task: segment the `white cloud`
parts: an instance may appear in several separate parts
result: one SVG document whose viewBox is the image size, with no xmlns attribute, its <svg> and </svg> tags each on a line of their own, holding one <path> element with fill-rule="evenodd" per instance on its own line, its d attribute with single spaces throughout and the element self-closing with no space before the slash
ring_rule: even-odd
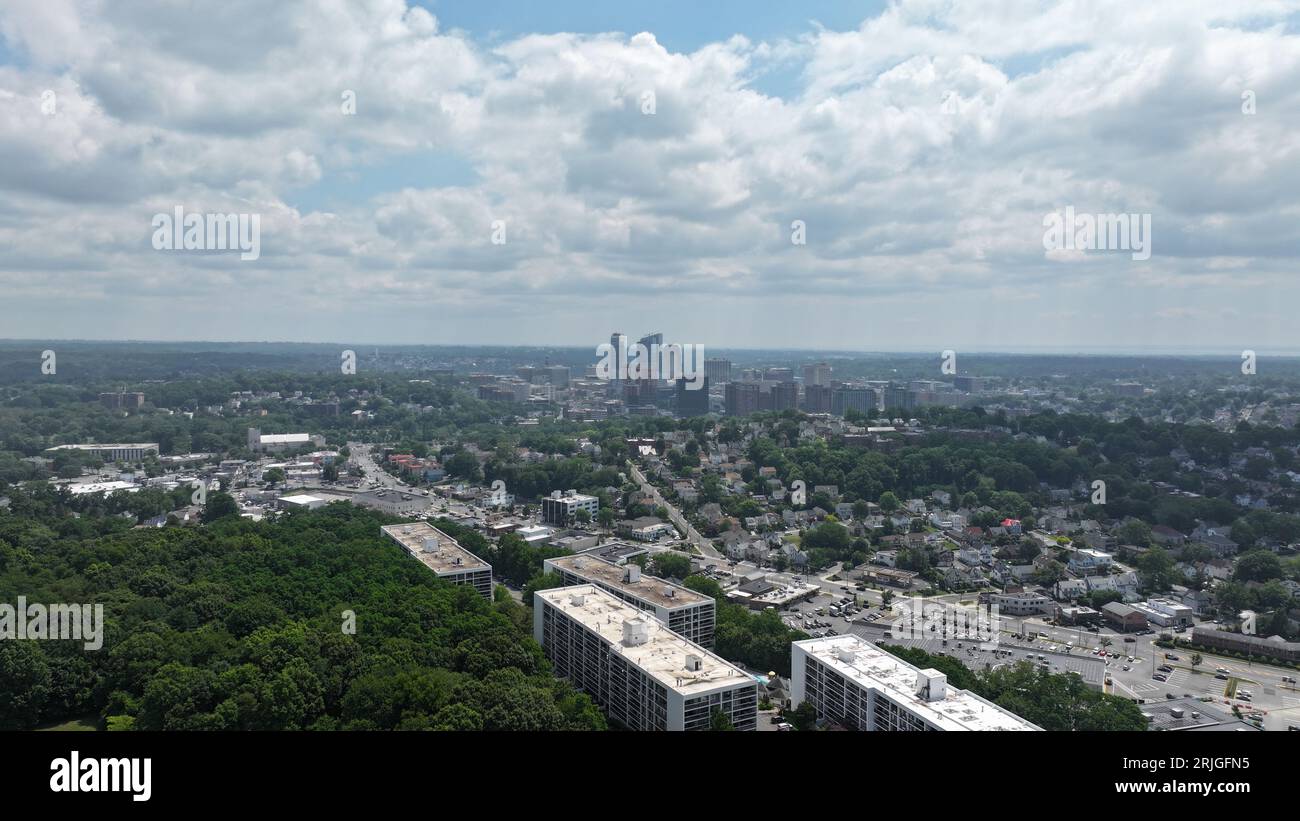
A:
<svg viewBox="0 0 1300 821">
<path fill-rule="evenodd" d="M 1006 327 L 1004 303 L 1102 318 L 1071 325 L 1071 345 L 1146 339 L 1151 301 L 1175 300 L 1169 289 L 1196 290 L 1194 302 L 1224 306 L 1213 328 L 1188 326 L 1188 345 L 1284 331 L 1250 323 L 1258 289 L 1276 289 L 1272 305 L 1296 299 L 1300 213 L 1300 40 L 1284 24 L 1300 2 L 900 2 L 845 33 L 819 29 L 769 44 L 736 37 L 684 54 L 667 50 L 653 35 L 534 34 L 488 45 L 442 28 L 432 14 L 399 1 L 222 4 L 212 16 L 182 4 L 29 1 L 0 9 L 0 36 L 24 61 L 0 69 L 0 280 L 7 296 L 0 317 L 12 336 L 99 336 L 92 324 L 110 312 L 123 323 L 149 324 L 163 303 L 176 326 L 133 335 L 274 338 L 285 323 L 327 340 L 341 324 L 353 338 L 401 341 L 581 342 L 614 326 L 654 325 L 686 338 L 724 345 L 927 346 L 937 326 L 965 336 L 944 344 L 1062 344 L 1033 321 Z M 250 210 L 263 214 L 262 259 L 157 253 L 148 244 L 149 217 L 177 205 L 200 211 Z M 1042 215 L 1069 205 L 1084 213 L 1152 213 L 1155 253 L 1151 260 L 1042 250 Z M 755 90 L 753 77 L 801 65 L 801 91 L 781 99 Z M 791 246 L 788 225 L 804 219 L 809 243 Z M 506 220 L 508 243 L 491 243 L 492 220 Z M 52 117 L 40 109 L 46 88 L 59 100 Z M 1241 112 L 1244 90 L 1256 94 L 1256 114 Z M 340 111 L 343 92 L 355 93 L 356 114 Z M 436 333 L 420 321 L 437 312 Z"/>
</svg>

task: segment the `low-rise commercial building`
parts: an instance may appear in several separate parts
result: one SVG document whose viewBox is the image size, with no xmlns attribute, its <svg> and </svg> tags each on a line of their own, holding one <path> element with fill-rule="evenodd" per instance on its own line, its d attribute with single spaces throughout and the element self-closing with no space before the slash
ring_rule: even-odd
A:
<svg viewBox="0 0 1300 821">
<path fill-rule="evenodd" d="M 796 708 L 808 700 L 816 709 L 819 718 L 847 728 L 868 731 L 1033 731 L 1041 728 L 971 692 L 948 685 L 945 674 L 933 669 L 920 669 L 896 657 L 859 636 L 852 634 L 792 643 L 791 704 Z"/>
<path fill-rule="evenodd" d="M 1130 605 L 1144 615 L 1149 623 L 1162 627 L 1171 627 L 1192 626 L 1194 622 L 1194 614 L 1192 608 L 1183 604 L 1165 599 L 1153 598 L 1145 602 L 1134 603 Z"/>
<path fill-rule="evenodd" d="M 1055 615 L 1059 609 L 1059 605 L 1049 597 L 1039 592 L 998 593 L 991 597 L 991 601 L 998 607 L 998 612 L 1003 615 L 1022 616 L 1038 614 Z"/>
<path fill-rule="evenodd" d="M 537 592 L 534 598 L 534 635 L 556 672 L 593 698 L 616 724 L 634 730 L 709 730 L 715 711 L 721 711 L 738 731 L 757 729 L 758 683 L 754 678 L 704 648 L 683 638 L 657 619 L 591 583 Z"/>
<path fill-rule="evenodd" d="M 326 503 L 326 499 L 319 497 L 306 494 L 293 495 L 280 497 L 277 501 L 278 506 L 283 510 L 309 510 L 323 507 Z"/>
<path fill-rule="evenodd" d="M 1280 636 L 1265 637 L 1244 635 L 1239 633 L 1198 626 L 1192 630 L 1191 642 L 1213 648 L 1242 654 L 1267 657 L 1295 663 L 1300 661 L 1300 642 L 1287 641 Z"/>
<path fill-rule="evenodd" d="M 1102 613 L 1105 619 L 1117 629 L 1123 632 L 1128 632 L 1148 628 L 1148 618 L 1140 611 L 1131 606 L 1118 602 L 1110 602 L 1102 607 Z"/>
<path fill-rule="evenodd" d="M 381 527 L 383 533 L 438 576 L 454 584 L 472 586 L 477 592 L 490 600 L 492 596 L 492 569 L 490 565 L 459 545 L 456 540 L 426 522 L 409 523 Z"/>
<path fill-rule="evenodd" d="M 76 450 L 97 456 L 105 462 L 136 462 L 142 460 L 147 453 L 159 454 L 159 443 L 113 443 L 111 444 L 69 444 L 56 446 L 46 449 L 46 453 L 62 450 Z"/>
<path fill-rule="evenodd" d="M 653 615 L 683 637 L 704 647 L 713 647 L 716 605 L 713 598 L 655 577 L 643 574 L 639 565 L 632 563 L 617 565 L 587 554 L 549 558 L 543 561 L 543 571 L 560 574 L 566 585 L 595 584 L 617 598 Z"/>
<path fill-rule="evenodd" d="M 587 512 L 594 521 L 599 509 L 599 498 L 578 493 L 574 490 L 562 491 L 554 491 L 551 496 L 542 498 L 542 511 L 544 522 L 565 526 L 573 524 L 576 520 L 578 511 L 582 510 Z"/>
</svg>

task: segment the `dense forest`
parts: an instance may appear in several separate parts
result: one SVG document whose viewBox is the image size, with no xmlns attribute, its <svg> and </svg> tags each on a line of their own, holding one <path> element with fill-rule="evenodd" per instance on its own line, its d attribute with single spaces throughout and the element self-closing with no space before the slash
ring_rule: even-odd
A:
<svg viewBox="0 0 1300 821">
<path fill-rule="evenodd" d="M 25 500 L 17 511 L 0 514 L 0 602 L 103 603 L 105 610 L 104 645 L 99 651 L 85 651 L 80 641 L 5 641 L 0 646 L 0 729 L 20 729 L 86 717 L 109 729 L 440 729 L 531 730 L 604 729 L 605 720 L 590 699 L 552 676 L 539 646 L 532 640 L 529 611 L 503 594 L 491 604 L 470 590 L 440 581 L 377 532 L 385 518 L 344 504 L 257 524 L 231 516 L 205 526 L 123 530 L 120 517 L 72 518 L 48 502 Z M 355 633 L 348 633 L 345 610 L 355 614 Z"/>
</svg>

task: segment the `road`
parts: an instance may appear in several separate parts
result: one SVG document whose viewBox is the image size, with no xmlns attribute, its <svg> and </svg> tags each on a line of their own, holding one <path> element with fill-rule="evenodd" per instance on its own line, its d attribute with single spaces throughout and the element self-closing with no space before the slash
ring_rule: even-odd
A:
<svg viewBox="0 0 1300 821">
<path fill-rule="evenodd" d="M 721 553 L 687 521 L 677 508 L 667 501 L 656 487 L 648 481 L 644 475 L 634 463 L 628 462 L 633 480 L 640 486 L 641 490 L 649 495 L 657 506 L 663 506 L 668 512 L 670 521 L 677 527 L 678 531 L 685 534 L 686 540 L 697 548 L 703 556 L 714 559 L 719 559 L 723 558 Z"/>
</svg>

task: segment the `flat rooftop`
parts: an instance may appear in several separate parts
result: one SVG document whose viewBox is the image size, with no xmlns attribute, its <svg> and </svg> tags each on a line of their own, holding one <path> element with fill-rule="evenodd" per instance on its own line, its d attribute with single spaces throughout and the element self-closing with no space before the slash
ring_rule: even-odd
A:
<svg viewBox="0 0 1300 821">
<path fill-rule="evenodd" d="M 87 444 L 65 444 L 46 448 L 46 451 L 59 450 L 92 450 L 115 449 L 134 449 L 147 448 L 158 449 L 158 443 L 89 443 Z"/>
<path fill-rule="evenodd" d="M 617 560 L 629 558 L 649 552 L 644 543 L 636 544 L 614 541 L 581 551 L 581 554 L 597 558 L 617 564 Z"/>
<path fill-rule="evenodd" d="M 1149 702 L 1138 707 L 1142 713 L 1147 716 L 1152 730 L 1218 730 L 1227 731 L 1244 730 L 1253 731 L 1257 729 L 1238 719 L 1230 713 L 1219 709 L 1216 705 L 1193 698 L 1183 698 L 1160 702 Z"/>
<path fill-rule="evenodd" d="M 259 436 L 260 443 L 265 444 L 301 443 L 305 443 L 310 440 L 310 435 L 306 433 L 293 433 L 289 434 L 263 434 Z"/>
<path fill-rule="evenodd" d="M 488 564 L 463 548 L 451 537 L 426 522 L 390 525 L 381 527 L 381 531 L 427 567 L 440 575 L 492 569 Z M 437 538 L 436 550 L 431 552 L 424 549 L 424 543 L 427 538 Z"/>
<path fill-rule="evenodd" d="M 578 554 L 552 558 L 548 560 L 553 564 L 581 577 L 619 589 L 638 598 L 669 609 L 701 604 L 712 600 L 708 597 L 660 578 L 642 574 L 637 582 L 624 581 L 627 565 L 616 565 L 590 555 Z"/>
<path fill-rule="evenodd" d="M 686 695 L 712 691 L 724 686 L 758 683 L 755 678 L 711 652 L 671 631 L 662 622 L 613 596 L 596 585 L 585 584 L 541 591 L 534 595 L 545 599 L 547 604 L 596 632 L 617 652 L 665 686 Z M 629 620 L 645 625 L 646 639 L 642 644 L 631 646 L 624 643 L 624 624 Z M 700 659 L 699 670 L 687 670 L 687 655 Z M 575 602 L 575 596 L 580 597 L 581 603 Z"/>
<path fill-rule="evenodd" d="M 949 684 L 944 699 L 928 702 L 917 695 L 920 669 L 894 656 L 856 635 L 849 634 L 794 643 L 821 662 L 845 677 L 865 687 L 885 693 L 894 700 L 905 704 L 940 728 L 947 730 L 990 731 L 1032 731 L 1040 728 L 969 691 L 959 689 Z M 841 659 L 841 650 L 851 654 L 849 661 Z"/>
</svg>

